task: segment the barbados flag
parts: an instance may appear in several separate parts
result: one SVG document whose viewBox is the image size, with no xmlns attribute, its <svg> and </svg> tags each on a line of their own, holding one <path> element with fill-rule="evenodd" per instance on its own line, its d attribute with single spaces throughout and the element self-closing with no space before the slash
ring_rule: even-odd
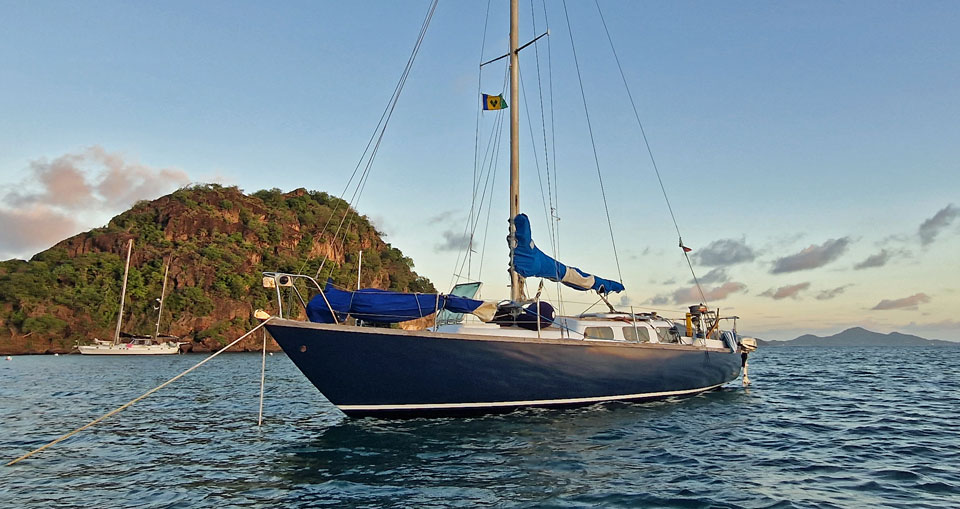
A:
<svg viewBox="0 0 960 509">
<path fill-rule="evenodd" d="M 497 110 L 506 109 L 508 106 L 505 100 L 503 99 L 502 94 L 498 95 L 494 95 L 482 94 L 483 106 L 483 110 Z"/>
</svg>

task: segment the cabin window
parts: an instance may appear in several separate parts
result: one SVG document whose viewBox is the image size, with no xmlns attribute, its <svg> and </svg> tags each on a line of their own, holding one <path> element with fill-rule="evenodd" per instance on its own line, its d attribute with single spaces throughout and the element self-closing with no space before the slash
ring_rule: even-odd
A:
<svg viewBox="0 0 960 509">
<path fill-rule="evenodd" d="M 584 339 L 614 339 L 613 329 L 610 327 L 586 327 L 584 330 Z"/>
<path fill-rule="evenodd" d="M 678 338 L 674 336 L 672 332 L 670 327 L 656 327 L 657 336 L 659 341 L 663 343 L 670 343 L 677 342 Z"/>
<path fill-rule="evenodd" d="M 650 342 L 649 330 L 645 327 L 639 326 L 635 328 L 631 326 L 629 327 L 623 327 L 623 335 L 626 340 L 638 342 Z"/>
</svg>

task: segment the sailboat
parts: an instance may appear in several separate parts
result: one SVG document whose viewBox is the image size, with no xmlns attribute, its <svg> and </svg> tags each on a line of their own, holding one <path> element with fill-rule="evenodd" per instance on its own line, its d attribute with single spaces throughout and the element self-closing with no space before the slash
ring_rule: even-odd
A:
<svg viewBox="0 0 960 509">
<path fill-rule="evenodd" d="M 682 323 L 655 314 L 618 311 L 607 300 L 608 295 L 625 290 L 622 282 L 603 278 L 564 264 L 543 253 L 533 241 L 529 218 L 519 210 L 518 0 L 511 0 L 509 45 L 511 144 L 509 232 L 511 300 L 499 303 L 472 299 L 476 289 L 455 288 L 450 294 L 413 294 L 370 289 L 351 291 L 320 283 L 308 275 L 273 272 L 264 273 L 263 286 L 276 292 L 278 315 L 258 314 L 273 337 L 302 373 L 331 403 L 348 416 L 407 417 L 503 412 L 526 407 L 570 407 L 617 401 L 645 401 L 696 394 L 718 388 L 738 377 L 755 342 L 736 333 L 719 327 L 723 317 L 704 305 L 690 306 Z M 541 277 L 580 291 L 597 293 L 609 306 L 609 312 L 557 317 L 549 304 L 523 296 L 523 280 L 528 277 Z M 356 324 L 394 323 L 435 314 L 438 319 L 433 329 L 417 330 L 362 326 Z M 310 321 L 283 318 L 283 291 L 295 292 Z M 302 282 L 316 294 L 307 301 L 297 285 Z M 480 323 L 455 319 L 463 314 L 475 315 Z"/>
<path fill-rule="evenodd" d="M 133 239 L 129 239 L 117 324 L 113 339 L 109 341 L 94 338 L 92 345 L 81 345 L 77 347 L 81 354 L 88 355 L 155 355 L 178 354 L 180 349 L 179 338 L 175 336 L 165 335 L 160 335 L 159 331 L 169 267 L 169 262 L 165 270 L 161 296 L 158 300 L 158 316 L 154 335 L 137 335 L 121 332 L 126 289 L 133 244 Z"/>
</svg>

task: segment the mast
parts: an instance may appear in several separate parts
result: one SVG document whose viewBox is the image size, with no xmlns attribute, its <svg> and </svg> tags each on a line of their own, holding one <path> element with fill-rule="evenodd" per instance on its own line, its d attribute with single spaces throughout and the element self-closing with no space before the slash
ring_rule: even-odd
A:
<svg viewBox="0 0 960 509">
<path fill-rule="evenodd" d="M 156 329 L 154 337 L 154 342 L 156 342 L 159 335 L 159 331 L 162 314 L 163 304 L 165 295 L 165 291 L 170 262 L 168 261 L 166 265 L 165 270 L 159 305 L 158 316 L 156 324 Z"/>
<path fill-rule="evenodd" d="M 133 240 L 132 238 L 128 240 L 128 250 L 122 287 L 120 303 L 120 309 L 118 315 L 118 319 L 113 344 L 115 345 L 119 344 L 119 338 L 122 321 L 124 302 L 131 255 L 132 251 Z"/>
<path fill-rule="evenodd" d="M 510 114 L 510 220 L 510 255 L 511 299 L 515 302 L 520 301 L 521 297 L 520 277 L 514 267 L 514 252 L 516 245 L 516 228 L 512 220 L 520 213 L 519 202 L 519 84 L 518 33 L 519 29 L 518 14 L 518 0 L 510 0 L 510 34 L 509 38 L 510 56 L 510 104 L 509 108 Z"/>
</svg>

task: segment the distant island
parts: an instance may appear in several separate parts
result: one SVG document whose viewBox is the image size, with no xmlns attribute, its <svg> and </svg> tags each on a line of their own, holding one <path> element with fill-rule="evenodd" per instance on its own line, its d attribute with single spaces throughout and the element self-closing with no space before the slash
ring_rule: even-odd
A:
<svg viewBox="0 0 960 509">
<path fill-rule="evenodd" d="M 238 188 L 207 184 L 183 188 L 152 201 L 142 201 L 110 220 L 106 226 L 77 234 L 32 257 L 29 261 L 14 259 L 0 262 L 0 355 L 70 352 L 77 341 L 88 342 L 95 338 L 111 338 L 116 324 L 125 262 L 123 249 L 129 239 L 134 239 L 124 318 L 125 331 L 151 335 L 156 325 L 155 298 L 160 296 L 166 262 L 171 265 L 161 332 L 183 337 L 185 351 L 202 352 L 214 351 L 259 323 L 253 315 L 257 308 L 273 311 L 273 295 L 262 287 L 262 272 L 276 270 L 314 274 L 325 259 L 321 282 L 329 278 L 346 288 L 356 287 L 362 249 L 362 286 L 382 289 L 428 293 L 436 291 L 431 281 L 413 271 L 413 261 L 383 239 L 369 219 L 352 208 L 345 201 L 323 192 L 300 189 L 285 193 L 276 188 L 245 194 Z M 252 336 L 234 348 L 238 350 L 260 350 L 260 340 Z M 338 223 L 344 225 L 339 239 L 333 238 L 333 232 Z"/>
<path fill-rule="evenodd" d="M 860 327 L 853 327 L 831 336 L 822 337 L 810 334 L 803 335 L 791 340 L 784 341 L 764 340 L 759 340 L 760 345 L 766 347 L 813 346 L 846 346 L 850 347 L 873 346 L 960 346 L 960 342 L 956 342 L 932 339 L 926 339 L 918 336 L 894 332 L 886 334 L 870 331 Z"/>
</svg>

